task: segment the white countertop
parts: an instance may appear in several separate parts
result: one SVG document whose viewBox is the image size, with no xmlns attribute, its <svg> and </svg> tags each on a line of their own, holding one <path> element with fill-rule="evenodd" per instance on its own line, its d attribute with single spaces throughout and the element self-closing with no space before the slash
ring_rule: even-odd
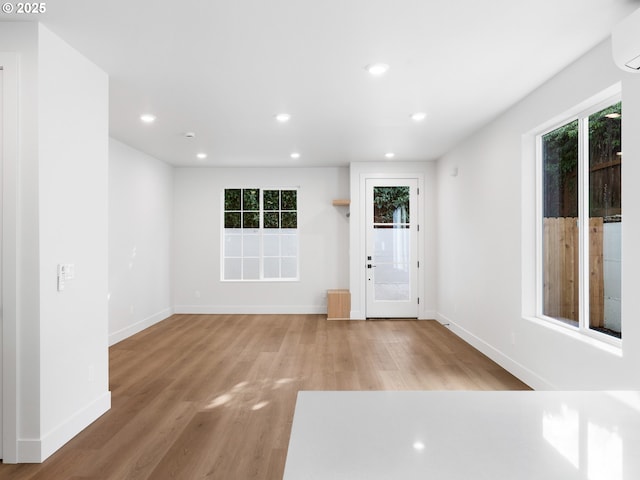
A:
<svg viewBox="0 0 640 480">
<path fill-rule="evenodd" d="M 470 392 L 466 391 L 338 392 L 299 392 L 283 480 L 454 480 L 578 480 L 640 480 L 640 392 L 534 392 L 530 391 Z"/>
</svg>

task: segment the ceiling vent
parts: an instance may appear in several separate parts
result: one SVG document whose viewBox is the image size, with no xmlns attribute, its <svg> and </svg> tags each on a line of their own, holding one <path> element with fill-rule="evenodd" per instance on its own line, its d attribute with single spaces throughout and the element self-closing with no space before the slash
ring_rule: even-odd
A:
<svg viewBox="0 0 640 480">
<path fill-rule="evenodd" d="M 612 35 L 612 41 L 613 57 L 617 66 L 622 69 L 629 72 L 640 72 L 640 9 L 638 9 L 613 28 Z"/>
</svg>

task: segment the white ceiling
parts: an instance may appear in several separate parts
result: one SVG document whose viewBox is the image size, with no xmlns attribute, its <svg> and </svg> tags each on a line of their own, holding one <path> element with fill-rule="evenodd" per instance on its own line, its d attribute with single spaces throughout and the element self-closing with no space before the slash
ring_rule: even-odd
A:
<svg viewBox="0 0 640 480">
<path fill-rule="evenodd" d="M 394 161 L 433 160 L 608 36 L 613 25 L 640 6 L 635 0 L 178 0 L 52 0 L 39 20 L 110 74 L 110 135 L 175 166 L 302 166 L 345 165 L 350 162 L 384 160 L 385 152 L 395 151 Z M 373 78 L 363 68 L 374 61 L 391 65 L 387 75 Z M 139 115 L 148 112 L 155 114 L 158 120 L 152 125 L 141 124 Z M 284 111 L 293 116 L 288 124 L 278 124 L 273 116 Z M 417 111 L 427 112 L 427 119 L 418 124 L 408 117 Z M 204 162 L 194 157 L 199 150 L 209 154 Z M 188 130 L 196 133 L 194 140 L 183 137 Z M 288 156 L 295 150 L 302 156 L 295 161 Z"/>
</svg>

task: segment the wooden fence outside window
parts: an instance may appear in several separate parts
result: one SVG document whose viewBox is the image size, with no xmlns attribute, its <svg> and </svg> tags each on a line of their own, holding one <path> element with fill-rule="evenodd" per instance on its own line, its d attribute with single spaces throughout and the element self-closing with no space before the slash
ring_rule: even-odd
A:
<svg viewBox="0 0 640 480">
<path fill-rule="evenodd" d="M 579 317 L 579 236 L 578 219 L 574 217 L 543 218 L 543 270 L 544 274 L 543 295 L 543 312 L 546 316 L 577 324 Z M 589 218 L 589 295 L 590 327 L 604 327 L 604 283 L 603 260 L 603 230 L 604 222 L 602 217 Z"/>
</svg>

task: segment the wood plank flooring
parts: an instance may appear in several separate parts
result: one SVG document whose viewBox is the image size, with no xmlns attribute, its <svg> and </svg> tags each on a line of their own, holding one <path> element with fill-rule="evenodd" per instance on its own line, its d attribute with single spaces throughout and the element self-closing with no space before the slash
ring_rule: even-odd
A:
<svg viewBox="0 0 640 480">
<path fill-rule="evenodd" d="M 110 348 L 110 385 L 113 408 L 41 465 L 0 465 L 0 479 L 24 480 L 153 479 L 282 480 L 297 391 L 305 390 L 525 390 L 527 386 L 434 321 L 389 320 L 381 321 L 328 321 L 321 315 L 176 315 Z"/>
</svg>

